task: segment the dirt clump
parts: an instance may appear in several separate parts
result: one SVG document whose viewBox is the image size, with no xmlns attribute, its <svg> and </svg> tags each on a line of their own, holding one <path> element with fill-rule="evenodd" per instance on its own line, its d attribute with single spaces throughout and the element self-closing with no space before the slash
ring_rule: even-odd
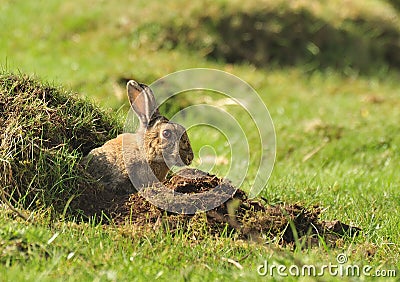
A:
<svg viewBox="0 0 400 282">
<path fill-rule="evenodd" d="M 303 242 L 308 245 L 318 243 L 319 238 L 332 245 L 343 236 L 352 236 L 361 230 L 359 228 L 350 226 L 339 221 L 320 221 L 321 208 L 316 206 L 309 209 L 299 204 L 288 204 L 266 205 L 259 201 L 248 198 L 245 192 L 239 189 L 235 189 L 229 182 L 212 175 L 196 169 L 184 169 L 165 181 L 162 189 L 158 186 L 148 188 L 138 193 L 121 196 L 114 196 L 105 191 L 101 192 L 89 191 L 79 199 L 81 209 L 87 216 L 94 216 L 103 215 L 116 225 L 130 224 L 139 229 L 153 229 L 168 225 L 168 230 L 173 231 L 179 228 L 190 229 L 200 221 L 204 221 L 208 233 L 219 234 L 224 230 L 243 238 L 259 241 L 272 241 L 282 244 L 292 244 L 296 242 Z M 194 214 L 182 214 L 169 212 L 151 203 L 154 195 L 158 193 L 159 199 L 163 199 L 168 202 L 172 192 L 178 192 L 187 196 L 194 196 L 203 194 L 216 189 L 216 187 L 224 187 L 224 189 L 219 189 L 220 193 L 215 193 L 214 196 L 221 196 L 221 191 L 226 194 L 231 193 L 228 200 L 222 204 L 210 210 Z M 187 205 L 196 205 L 196 197 L 187 199 L 193 201 Z M 165 191 L 166 186 L 169 191 Z"/>
</svg>

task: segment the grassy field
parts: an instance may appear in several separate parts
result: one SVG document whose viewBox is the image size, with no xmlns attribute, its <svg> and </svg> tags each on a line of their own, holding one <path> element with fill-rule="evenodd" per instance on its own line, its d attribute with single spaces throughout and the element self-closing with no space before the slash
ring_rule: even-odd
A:
<svg viewBox="0 0 400 282">
<path fill-rule="evenodd" d="M 162 231 L 139 233 L 125 227 L 106 226 L 92 222 L 81 223 L 64 220 L 62 215 L 55 216 L 52 207 L 47 206 L 32 210 L 35 222 L 27 222 L 18 217 L 3 204 L 0 208 L 0 281 L 142 281 L 146 280 L 211 281 L 239 281 L 270 280 L 270 276 L 258 276 L 257 267 L 265 262 L 290 266 L 337 264 L 337 254 L 347 254 L 349 264 L 361 266 L 370 265 L 373 270 L 396 270 L 398 279 L 400 272 L 400 153 L 400 127 L 399 48 L 400 22 L 399 11 L 387 1 L 329 1 L 330 5 L 323 5 L 321 1 L 251 1 L 244 4 L 239 1 L 206 1 L 192 4 L 177 0 L 166 3 L 159 1 L 80 1 L 16 1 L 0 0 L 0 63 L 4 73 L 30 74 L 94 100 L 108 114 L 113 116 L 113 124 L 121 124 L 129 105 L 124 90 L 124 79 L 131 78 L 147 83 L 175 71 L 195 67 L 208 67 L 227 71 L 243 79 L 256 89 L 267 106 L 274 122 L 277 140 L 277 158 L 271 178 L 261 195 L 271 203 L 300 203 L 308 207 L 319 205 L 325 209 L 321 219 L 337 219 L 362 228 L 362 235 L 352 238 L 344 238 L 336 248 L 323 246 L 301 250 L 268 242 L 264 244 L 249 242 L 226 235 L 218 237 L 205 234 L 195 239 L 190 232 L 173 233 Z M 199 132 L 193 132 L 189 135 L 194 148 L 200 147 Z M 331 276 L 326 273 L 322 280 L 355 280 L 350 277 Z M 6 155 L 0 155 L 1 167 L 5 167 Z M 93 110 L 89 106 L 84 112 L 90 115 Z M 52 178 L 53 183 L 69 184 Z M 75 158 L 81 157 L 82 152 L 75 152 Z M 91 126 L 88 120 L 81 127 Z M 267 57 L 261 50 L 269 50 Z M 275 273 L 274 280 L 282 279 Z M 250 49 L 254 45 L 261 49 Z"/>
</svg>

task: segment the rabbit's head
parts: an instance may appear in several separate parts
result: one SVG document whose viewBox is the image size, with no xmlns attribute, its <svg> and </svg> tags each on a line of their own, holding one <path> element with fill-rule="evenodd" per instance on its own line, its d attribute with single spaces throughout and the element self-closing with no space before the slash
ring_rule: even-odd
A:
<svg viewBox="0 0 400 282">
<path fill-rule="evenodd" d="M 193 159 L 193 153 L 185 128 L 179 124 L 170 122 L 166 117 L 160 115 L 153 93 L 149 87 L 143 84 L 130 80 L 127 85 L 128 96 L 133 109 L 139 118 L 140 126 L 137 133 L 138 137 L 142 138 L 142 143 L 147 162 L 152 163 L 166 164 L 168 167 L 189 165 Z"/>
</svg>

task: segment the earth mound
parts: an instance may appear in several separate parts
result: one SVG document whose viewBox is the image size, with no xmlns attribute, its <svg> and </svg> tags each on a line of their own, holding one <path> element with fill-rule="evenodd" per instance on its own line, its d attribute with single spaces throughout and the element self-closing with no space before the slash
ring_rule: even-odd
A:
<svg viewBox="0 0 400 282">
<path fill-rule="evenodd" d="M 52 205 L 56 211 L 63 211 L 67 200 L 76 194 L 96 184 L 87 175 L 83 167 L 79 163 L 80 158 L 94 148 L 100 146 L 108 140 L 114 137 L 121 127 L 116 120 L 89 102 L 79 97 L 75 94 L 24 75 L 14 75 L 0 72 L 0 186 L 5 197 L 9 199 L 14 204 L 25 208 L 34 209 Z"/>
<path fill-rule="evenodd" d="M 319 219 L 322 209 L 316 206 L 309 209 L 299 204 L 266 205 L 257 200 L 249 199 L 244 191 L 235 188 L 227 181 L 199 170 L 186 168 L 164 181 L 163 185 L 171 191 L 178 191 L 183 194 L 192 195 L 200 194 L 211 191 L 216 187 L 225 186 L 221 191 L 232 191 L 228 201 L 213 209 L 193 214 L 180 214 L 169 212 L 151 203 L 154 193 L 166 201 L 171 194 L 161 189 L 156 185 L 138 193 L 122 196 L 112 195 L 106 191 L 82 195 L 78 205 L 84 215 L 91 216 L 101 216 L 118 225 L 128 224 L 138 230 L 159 228 L 167 224 L 169 232 L 178 229 L 191 229 L 203 222 L 210 234 L 220 234 L 226 229 L 229 233 L 234 233 L 243 238 L 259 241 L 275 241 L 281 244 L 300 242 L 311 244 L 317 243 L 322 237 L 329 245 L 335 245 L 336 241 L 344 236 L 352 236 L 361 230 L 359 228 L 350 226 L 339 221 L 323 221 Z M 191 206 L 194 202 L 187 202 Z M 192 196 L 188 199 L 193 200 Z"/>
</svg>

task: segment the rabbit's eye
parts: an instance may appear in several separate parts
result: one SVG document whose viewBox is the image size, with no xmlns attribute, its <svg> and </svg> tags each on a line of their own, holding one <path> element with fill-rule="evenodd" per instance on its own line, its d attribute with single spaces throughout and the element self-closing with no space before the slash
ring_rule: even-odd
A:
<svg viewBox="0 0 400 282">
<path fill-rule="evenodd" d="M 172 134 L 171 131 L 172 130 L 167 129 L 162 131 L 162 135 L 163 137 L 168 139 L 169 138 L 170 138 Z"/>
</svg>

